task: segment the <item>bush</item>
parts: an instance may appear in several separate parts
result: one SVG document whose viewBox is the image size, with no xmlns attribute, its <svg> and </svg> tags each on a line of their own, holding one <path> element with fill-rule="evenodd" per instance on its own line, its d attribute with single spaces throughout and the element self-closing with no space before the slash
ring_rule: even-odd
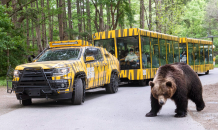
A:
<svg viewBox="0 0 218 130">
<path fill-rule="evenodd" d="M 215 65 L 216 64 L 218 64 L 218 55 L 216 55 Z"/>
</svg>

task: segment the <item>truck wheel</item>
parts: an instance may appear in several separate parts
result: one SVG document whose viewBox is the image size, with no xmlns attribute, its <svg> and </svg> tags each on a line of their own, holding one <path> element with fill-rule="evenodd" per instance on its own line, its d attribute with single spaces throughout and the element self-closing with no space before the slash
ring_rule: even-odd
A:
<svg viewBox="0 0 218 130">
<path fill-rule="evenodd" d="M 106 92 L 109 93 L 116 93 L 118 90 L 119 84 L 119 80 L 117 75 L 113 73 L 112 73 L 110 81 L 110 84 L 107 84 L 106 87 Z"/>
<path fill-rule="evenodd" d="M 72 104 L 76 105 L 80 105 L 82 103 L 83 95 L 83 84 L 81 79 L 80 78 L 76 78 L 74 82 L 74 89 L 71 101 L 72 103 Z"/>
<path fill-rule="evenodd" d="M 23 100 L 22 99 L 22 104 L 23 106 L 27 106 L 32 104 L 32 101 L 30 97 L 29 99 Z"/>
</svg>

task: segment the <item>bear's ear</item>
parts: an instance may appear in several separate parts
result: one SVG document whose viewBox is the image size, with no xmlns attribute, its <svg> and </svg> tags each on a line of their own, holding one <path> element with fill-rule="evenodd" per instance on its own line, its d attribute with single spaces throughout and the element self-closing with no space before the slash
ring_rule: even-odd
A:
<svg viewBox="0 0 218 130">
<path fill-rule="evenodd" d="M 166 84 L 167 87 L 172 87 L 172 82 L 171 81 L 167 81 Z"/>
<path fill-rule="evenodd" d="M 154 87 L 154 82 L 153 81 L 149 81 L 149 85 L 152 87 L 150 88 Z"/>
</svg>

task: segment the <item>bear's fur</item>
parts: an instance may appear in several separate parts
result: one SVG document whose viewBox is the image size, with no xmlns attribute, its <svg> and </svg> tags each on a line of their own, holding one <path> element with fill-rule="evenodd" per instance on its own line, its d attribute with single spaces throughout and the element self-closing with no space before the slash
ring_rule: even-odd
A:
<svg viewBox="0 0 218 130">
<path fill-rule="evenodd" d="M 157 116 L 157 114 L 165 103 L 168 98 L 172 99 L 175 103 L 176 104 L 175 117 L 185 117 L 187 113 L 188 99 L 190 99 L 196 104 L 196 108 L 198 112 L 204 109 L 205 105 L 202 95 L 202 85 L 200 79 L 199 79 L 197 74 L 192 70 L 190 66 L 184 63 L 173 63 L 175 64 L 170 64 L 162 66 L 159 68 L 153 80 L 153 81 L 148 82 L 151 87 L 151 111 L 145 115 L 149 117 Z"/>
</svg>

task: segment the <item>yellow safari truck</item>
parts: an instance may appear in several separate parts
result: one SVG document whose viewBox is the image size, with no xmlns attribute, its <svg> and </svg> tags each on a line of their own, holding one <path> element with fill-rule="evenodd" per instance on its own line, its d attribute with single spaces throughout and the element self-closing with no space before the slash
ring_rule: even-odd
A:
<svg viewBox="0 0 218 130">
<path fill-rule="evenodd" d="M 20 65 L 15 68 L 11 87 L 8 86 L 7 92 L 11 93 L 14 91 L 18 100 L 21 100 L 23 105 L 28 105 L 32 104 L 32 98 L 40 98 L 63 99 L 71 99 L 72 104 L 78 105 L 84 102 L 85 92 L 86 90 L 95 88 L 100 87 L 105 87 L 108 93 L 115 93 L 118 91 L 119 73 L 119 63 L 116 57 L 115 57 L 103 48 L 99 47 L 94 47 L 86 41 L 80 40 L 72 40 L 70 41 L 64 41 L 50 42 L 50 47 L 41 54 L 31 63 L 24 64 Z"/>
</svg>

